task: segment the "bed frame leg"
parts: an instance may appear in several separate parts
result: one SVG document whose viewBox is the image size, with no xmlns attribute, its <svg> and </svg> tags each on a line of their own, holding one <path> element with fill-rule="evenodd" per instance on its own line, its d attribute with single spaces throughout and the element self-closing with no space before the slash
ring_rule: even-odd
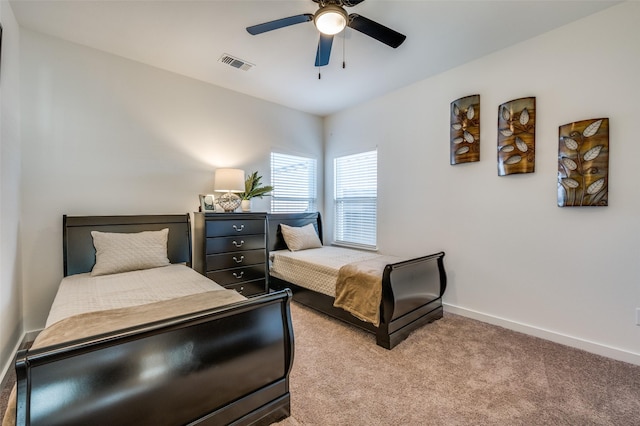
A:
<svg viewBox="0 0 640 426">
<path fill-rule="evenodd" d="M 426 324 L 430 323 L 443 317 L 443 309 L 440 299 L 437 299 L 438 305 L 428 313 L 394 331 L 390 333 L 389 328 L 393 329 L 394 325 L 398 322 L 402 320 L 402 317 L 391 322 L 391 324 L 380 324 L 376 333 L 376 344 L 386 349 L 392 349 L 408 337 L 410 333 Z"/>
</svg>

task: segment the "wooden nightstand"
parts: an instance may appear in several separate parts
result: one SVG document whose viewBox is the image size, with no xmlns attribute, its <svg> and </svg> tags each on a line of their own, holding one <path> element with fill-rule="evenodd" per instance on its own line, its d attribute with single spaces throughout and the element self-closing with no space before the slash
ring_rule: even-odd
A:
<svg viewBox="0 0 640 426">
<path fill-rule="evenodd" d="M 233 289 L 248 297 L 268 293 L 268 273 L 266 231 L 266 213 L 203 213 L 195 212 L 194 217 L 194 248 L 193 265 L 194 269 L 226 288 Z"/>
</svg>

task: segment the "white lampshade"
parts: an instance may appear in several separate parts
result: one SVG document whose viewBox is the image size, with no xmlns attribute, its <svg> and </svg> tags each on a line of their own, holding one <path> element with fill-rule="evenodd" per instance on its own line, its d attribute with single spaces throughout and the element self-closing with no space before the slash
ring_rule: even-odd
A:
<svg viewBox="0 0 640 426">
<path fill-rule="evenodd" d="M 220 168 L 215 170 L 215 174 L 214 191 L 219 192 L 245 192 L 245 181 L 244 170 L 238 169 Z"/>
<path fill-rule="evenodd" d="M 330 4 L 318 10 L 314 17 L 314 22 L 317 29 L 322 33 L 328 35 L 333 35 L 342 31 L 346 26 L 348 17 L 346 11 L 340 6 Z"/>
</svg>

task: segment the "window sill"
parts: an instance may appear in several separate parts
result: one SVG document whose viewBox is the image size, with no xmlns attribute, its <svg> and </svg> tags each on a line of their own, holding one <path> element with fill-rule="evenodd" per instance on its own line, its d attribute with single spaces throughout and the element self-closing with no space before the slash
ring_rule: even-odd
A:
<svg viewBox="0 0 640 426">
<path fill-rule="evenodd" d="M 338 242 L 334 242 L 330 244 L 331 246 L 335 246 L 354 249 L 365 251 L 377 252 L 379 248 L 365 245 L 356 244 L 354 243 Z"/>
</svg>

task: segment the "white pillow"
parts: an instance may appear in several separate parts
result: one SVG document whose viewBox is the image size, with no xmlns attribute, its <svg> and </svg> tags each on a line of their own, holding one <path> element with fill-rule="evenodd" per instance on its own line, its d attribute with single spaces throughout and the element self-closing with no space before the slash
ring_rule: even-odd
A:
<svg viewBox="0 0 640 426">
<path fill-rule="evenodd" d="M 104 275 L 137 270 L 166 266 L 170 264 L 167 254 L 168 228 L 157 231 L 145 231 L 137 233 L 112 233 L 92 231 L 93 243 L 96 250 L 96 262 L 91 272 L 92 276 Z"/>
<path fill-rule="evenodd" d="M 295 251 L 313 248 L 317 248 L 322 247 L 322 244 L 313 225 L 312 224 L 308 224 L 302 227 L 294 227 L 283 224 L 281 224 L 281 229 L 283 237 L 287 246 L 290 251 Z"/>
</svg>

